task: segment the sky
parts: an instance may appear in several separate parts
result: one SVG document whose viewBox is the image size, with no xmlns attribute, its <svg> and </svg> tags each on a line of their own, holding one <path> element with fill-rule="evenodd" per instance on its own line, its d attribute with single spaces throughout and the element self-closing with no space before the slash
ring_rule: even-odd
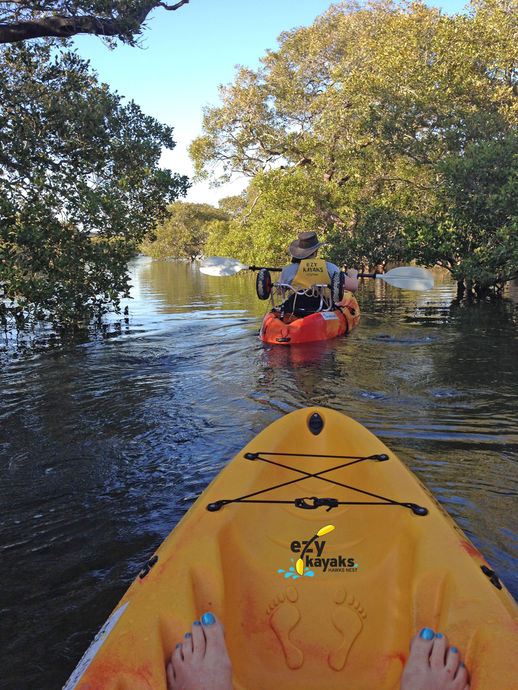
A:
<svg viewBox="0 0 518 690">
<path fill-rule="evenodd" d="M 75 36 L 74 44 L 80 54 L 89 61 L 103 83 L 129 100 L 134 100 L 145 113 L 174 128 L 175 150 L 163 152 L 161 164 L 179 173 L 192 177 L 193 170 L 187 150 L 192 140 L 202 133 L 203 107 L 218 105 L 218 85 L 232 83 L 236 65 L 257 69 L 260 59 L 268 49 L 276 50 L 278 37 L 283 31 L 302 26 L 308 26 L 332 4 L 329 0 L 192 0 L 175 12 L 157 8 L 149 17 L 140 48 L 121 45 L 111 51 L 97 36 Z M 185 201 L 217 205 L 220 199 L 241 192 L 248 180 L 237 178 L 234 182 L 218 188 L 211 188 L 207 182 L 192 184 Z M 444 0 L 429 3 L 451 14 L 462 11 L 465 0 Z"/>
</svg>

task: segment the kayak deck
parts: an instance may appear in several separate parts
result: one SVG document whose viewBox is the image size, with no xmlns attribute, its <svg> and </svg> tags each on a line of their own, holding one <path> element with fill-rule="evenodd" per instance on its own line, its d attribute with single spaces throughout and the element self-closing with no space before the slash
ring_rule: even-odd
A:
<svg viewBox="0 0 518 690">
<path fill-rule="evenodd" d="M 173 648 L 203 611 L 213 611 L 224 623 L 236 689 L 257 690 L 275 686 L 288 690 L 317 688 L 367 690 L 397 690 L 411 637 L 425 625 L 446 634 L 450 642 L 459 648 L 470 672 L 471 690 L 515 690 L 518 673 L 518 606 L 496 577 L 483 572 L 487 562 L 418 480 L 377 437 L 352 419 L 326 408 L 305 408 L 283 417 L 255 437 L 214 480 L 154 555 L 157 559 L 140 573 L 112 615 L 118 616 L 91 664 L 84 671 L 88 658 L 67 687 L 143 690 L 166 688 L 165 663 Z M 301 575 L 298 560 L 304 561 Z"/>
</svg>

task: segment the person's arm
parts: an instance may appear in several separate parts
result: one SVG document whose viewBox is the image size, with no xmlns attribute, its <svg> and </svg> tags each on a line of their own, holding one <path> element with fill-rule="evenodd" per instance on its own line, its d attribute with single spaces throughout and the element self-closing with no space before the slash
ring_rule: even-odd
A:
<svg viewBox="0 0 518 690">
<path fill-rule="evenodd" d="M 344 287 L 346 291 L 355 292 L 358 288 L 358 278 L 357 280 L 358 272 L 356 269 L 352 268 L 347 271 L 344 283 Z"/>
<path fill-rule="evenodd" d="M 351 292 L 355 292 L 359 287 L 357 278 L 358 272 L 356 269 L 352 268 L 345 273 L 344 289 Z M 341 271 L 335 264 L 328 262 L 326 263 L 330 277 L 336 272 Z"/>
</svg>

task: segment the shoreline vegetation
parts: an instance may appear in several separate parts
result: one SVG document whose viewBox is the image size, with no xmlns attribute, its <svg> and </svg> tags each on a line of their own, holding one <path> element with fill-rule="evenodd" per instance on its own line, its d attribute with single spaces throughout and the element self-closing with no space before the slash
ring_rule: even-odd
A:
<svg viewBox="0 0 518 690">
<path fill-rule="evenodd" d="M 518 7 L 513 12 L 508 2 L 493 0 L 471 2 L 465 14 L 450 16 L 420 3 L 398 4 L 383 0 L 375 3 L 340 3 L 318 18 L 312 26 L 282 33 L 277 50 L 267 52 L 258 71 L 239 68 L 233 83 L 221 88 L 221 102 L 205 110 L 202 133 L 189 148 L 198 178 L 220 183 L 239 173 L 250 180 L 243 194 L 222 200 L 218 209 L 227 217 L 207 220 L 205 207 L 189 205 L 189 218 L 157 227 L 160 242 L 146 244 L 151 256 L 224 255 L 252 264 L 286 264 L 286 245 L 301 231 L 314 229 L 325 242 L 323 256 L 341 266 L 371 267 L 410 263 L 447 269 L 458 286 L 459 294 L 496 295 L 518 274 L 518 54 L 515 38 L 518 28 Z M 182 248 L 182 233 L 199 239 L 196 245 Z M 181 217 L 181 201 L 169 208 L 173 220 Z"/>
<path fill-rule="evenodd" d="M 192 182 L 159 166 L 161 151 L 173 148 L 172 129 L 143 114 L 138 106 L 109 91 L 67 42 L 35 41 L 0 46 L 0 117 L 3 147 L 0 157 L 0 326 L 19 328 L 39 320 L 71 326 L 118 308 L 122 297 L 128 295 L 127 261 L 139 250 L 153 257 L 193 258 L 201 254 L 231 256 L 245 263 L 286 264 L 285 246 L 302 231 L 314 229 L 325 243 L 323 256 L 340 266 L 366 267 L 408 264 L 447 269 L 457 284 L 459 295 L 496 296 L 518 273 L 518 12 L 516 0 L 472 0 L 462 14 L 448 15 L 423 3 L 365 2 L 349 1 L 333 5 L 310 26 L 282 32 L 277 49 L 265 52 L 258 70 L 237 67 L 234 82 L 220 87 L 220 103 L 205 108 L 202 131 L 189 147 L 197 179 L 222 184 L 238 174 L 250 181 L 243 194 L 221 200 L 218 207 L 180 202 Z"/>
</svg>

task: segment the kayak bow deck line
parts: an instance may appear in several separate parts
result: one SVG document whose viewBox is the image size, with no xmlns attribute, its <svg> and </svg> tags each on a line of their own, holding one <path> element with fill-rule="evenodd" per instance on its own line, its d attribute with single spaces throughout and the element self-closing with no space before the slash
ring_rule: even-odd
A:
<svg viewBox="0 0 518 690">
<path fill-rule="evenodd" d="M 458 648 L 469 671 L 471 690 L 516 690 L 518 674 L 518 606 L 483 557 L 421 483 L 380 440 L 360 424 L 336 411 L 314 407 L 291 412 L 262 431 L 220 472 L 141 571 L 70 678 L 64 690 L 166 690 L 165 664 L 173 649 L 203 612 L 211 610 L 224 622 L 236 689 L 327 690 L 397 690 L 412 636 L 424 626 L 441 632 Z"/>
</svg>

